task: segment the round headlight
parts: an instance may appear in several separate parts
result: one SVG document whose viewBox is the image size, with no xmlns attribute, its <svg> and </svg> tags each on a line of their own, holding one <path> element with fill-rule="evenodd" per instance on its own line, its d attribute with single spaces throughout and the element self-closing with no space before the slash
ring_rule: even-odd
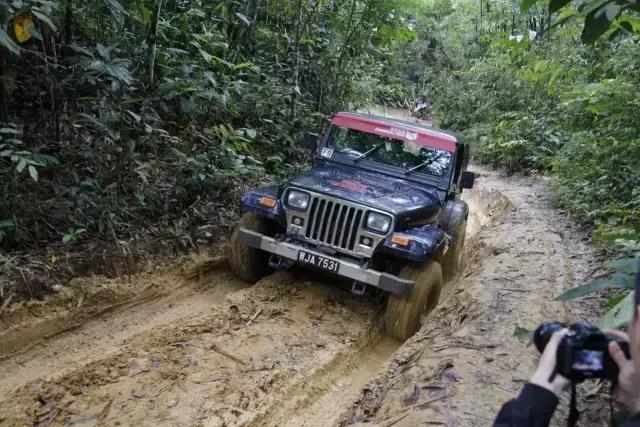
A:
<svg viewBox="0 0 640 427">
<path fill-rule="evenodd" d="M 309 204 L 309 200 L 310 198 L 309 194 L 299 191 L 294 190 L 290 190 L 287 196 L 287 205 L 296 209 L 306 210 Z"/>
<path fill-rule="evenodd" d="M 366 225 L 369 229 L 383 233 L 388 232 L 391 224 L 391 219 L 389 216 L 381 214 L 374 212 L 369 212 L 368 217 L 367 215 Z"/>
</svg>

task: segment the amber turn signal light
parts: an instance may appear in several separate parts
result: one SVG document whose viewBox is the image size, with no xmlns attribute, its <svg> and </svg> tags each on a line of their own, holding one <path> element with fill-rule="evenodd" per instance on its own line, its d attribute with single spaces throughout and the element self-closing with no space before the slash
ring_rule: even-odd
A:
<svg viewBox="0 0 640 427">
<path fill-rule="evenodd" d="M 394 243 L 403 246 L 408 246 L 411 240 L 408 237 L 394 234 L 391 239 L 392 243 Z"/>
<path fill-rule="evenodd" d="M 268 197 L 265 196 L 260 199 L 260 204 L 271 208 L 275 207 L 277 203 L 277 200 L 269 197 Z"/>
</svg>

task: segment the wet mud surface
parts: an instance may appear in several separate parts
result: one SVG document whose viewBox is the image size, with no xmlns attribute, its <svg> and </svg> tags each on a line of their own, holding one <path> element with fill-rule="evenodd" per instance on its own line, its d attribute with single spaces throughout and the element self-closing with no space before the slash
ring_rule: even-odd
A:
<svg viewBox="0 0 640 427">
<path fill-rule="evenodd" d="M 383 335 L 384 298 L 352 296 L 338 281 L 301 270 L 276 272 L 250 287 L 233 277 L 217 253 L 196 255 L 173 267 L 119 279 L 77 279 L 46 303 L 22 304 L 0 318 L 0 426 L 44 425 L 311 426 L 363 424 L 378 425 L 488 425 L 502 403 L 515 395 L 534 370 L 537 353 L 513 337 L 516 326 L 532 329 L 544 319 L 570 320 L 574 316 L 594 316 L 594 306 L 575 306 L 550 300 L 574 282 L 582 280 L 593 270 L 594 256 L 581 235 L 567 220 L 547 206 L 545 185 L 527 179 L 505 178 L 482 170 L 475 189 L 464 196 L 472 207 L 465 252 L 466 266 L 458 279 L 446 285 L 439 306 L 417 335 L 403 344 Z M 598 390 L 592 390 L 584 425 L 601 420 Z"/>
</svg>

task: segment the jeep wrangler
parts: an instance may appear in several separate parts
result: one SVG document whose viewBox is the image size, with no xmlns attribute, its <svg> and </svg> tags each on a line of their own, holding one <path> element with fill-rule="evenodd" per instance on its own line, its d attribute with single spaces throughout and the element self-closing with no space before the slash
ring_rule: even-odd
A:
<svg viewBox="0 0 640 427">
<path fill-rule="evenodd" d="M 388 334 L 403 341 L 419 330 L 421 316 L 430 313 L 437 305 L 444 280 L 449 280 L 459 273 L 469 207 L 460 198 L 462 190 L 472 188 L 476 176 L 467 170 L 470 149 L 462 136 L 420 125 L 384 117 L 352 113 L 339 113 L 332 120 L 327 132 L 321 140 L 314 134 L 307 134 L 306 143 L 315 153 L 311 168 L 281 185 L 252 189 L 242 196 L 242 206 L 246 212 L 241 218 L 231 238 L 229 262 L 232 271 L 244 281 L 255 282 L 273 270 L 299 264 L 350 279 L 353 293 L 362 294 L 369 285 L 389 293 L 385 319 Z"/>
</svg>

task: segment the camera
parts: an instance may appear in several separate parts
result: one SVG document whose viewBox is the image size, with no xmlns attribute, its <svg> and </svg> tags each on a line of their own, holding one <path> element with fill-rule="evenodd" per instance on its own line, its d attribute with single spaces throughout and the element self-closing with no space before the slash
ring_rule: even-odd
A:
<svg viewBox="0 0 640 427">
<path fill-rule="evenodd" d="M 602 378 L 617 382 L 618 372 L 618 366 L 609 355 L 608 346 L 609 342 L 614 341 L 618 343 L 628 359 L 630 358 L 629 347 L 627 342 L 613 335 L 604 333 L 593 324 L 581 322 L 568 326 L 569 332 L 563 339 L 558 346 L 556 367 L 557 373 L 574 382 L 580 382 L 589 378 Z M 537 349 L 542 353 L 554 332 L 567 328 L 563 323 L 548 321 L 541 324 L 534 333 L 534 343 Z"/>
</svg>

